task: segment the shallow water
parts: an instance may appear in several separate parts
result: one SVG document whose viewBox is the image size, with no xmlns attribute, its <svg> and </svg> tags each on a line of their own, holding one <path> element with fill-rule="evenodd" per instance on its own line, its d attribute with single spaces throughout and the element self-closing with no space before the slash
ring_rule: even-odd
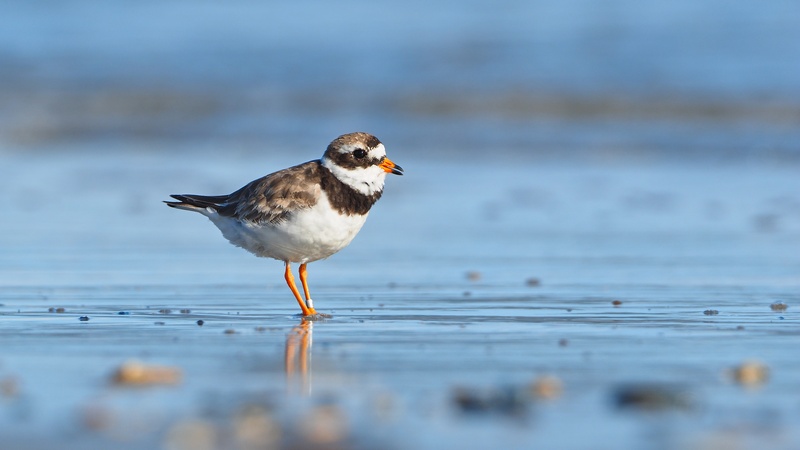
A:
<svg viewBox="0 0 800 450">
<path fill-rule="evenodd" d="M 0 378 L 15 387 L 2 398 L 0 424 L 6 448 L 79 448 L 112 446 L 122 448 L 246 448 L 241 421 L 251 413 L 272 427 L 258 448 L 305 446 L 440 448 L 446 441 L 465 448 L 506 447 L 713 448 L 733 442 L 746 448 L 794 448 L 800 438 L 794 427 L 800 408 L 795 392 L 800 374 L 796 354 L 799 257 L 798 181 L 793 169 L 740 165 L 709 170 L 662 166 L 472 166 L 410 159 L 389 151 L 407 169 L 407 176 L 388 179 L 386 193 L 352 246 L 330 259 L 310 265 L 310 283 L 317 308 L 334 316 L 303 328 L 277 262 L 257 259 L 227 244 L 204 217 L 168 209 L 158 202 L 174 191 L 225 192 L 221 186 L 253 170 L 246 161 L 221 161 L 215 155 L 189 162 L 166 155 L 128 155 L 122 172 L 119 151 L 112 158 L 72 152 L 43 165 L 27 155 L 9 155 L 11 169 L 3 187 L 9 208 L 2 228 Z M 113 386 L 111 373 L 128 359 L 178 368 L 184 375 L 181 384 L 138 388 Z M 769 380 L 750 388 L 738 385 L 727 371 L 748 360 L 759 360 L 769 368 Z M 616 406 L 617 396 L 629 385 L 664 396 L 654 410 Z M 531 384 L 546 374 L 561 380 L 563 393 L 548 401 L 529 393 Z M 36 204 L 14 203 L 20 192 L 35 192 Z M 786 312 L 771 311 L 774 302 L 788 303 Z M 448 172 L 446 184 L 436 177 Z"/>
<path fill-rule="evenodd" d="M 55 289 L 43 295 L 40 289 L 20 289 L 3 294 L 3 373 L 19 382 L 19 392 L 4 400 L 3 429 L 9 448 L 46 448 L 65 439 L 79 449 L 90 445 L 141 448 L 160 445 L 180 423 L 200 420 L 220 432 L 219 445 L 226 448 L 224 432 L 245 408 L 259 405 L 281 427 L 284 445 L 315 438 L 297 424 L 322 405 L 332 405 L 348 424 L 337 439 L 346 447 L 434 448 L 451 441 L 467 448 L 483 448 L 499 441 L 510 447 L 551 446 L 616 448 L 715 448 L 713 443 L 735 441 L 747 448 L 792 448 L 796 443 L 797 399 L 792 397 L 800 367 L 794 357 L 798 331 L 792 314 L 770 312 L 768 302 L 777 297 L 796 304 L 796 293 L 742 292 L 742 286 L 696 288 L 661 286 L 629 286 L 622 295 L 601 295 L 596 287 L 535 289 L 533 293 L 496 294 L 504 289 L 471 287 L 469 298 L 449 293 L 453 289 L 377 288 L 360 300 L 358 290 L 318 288 L 318 300 L 335 318 L 309 326 L 306 371 L 285 372 L 303 355 L 288 355 L 290 343 L 300 320 L 292 316 L 291 299 L 272 291 L 265 295 L 261 286 L 208 286 L 198 287 L 123 287 Z M 454 400 L 458 388 L 481 392 L 506 389 L 523 391 L 541 375 L 555 375 L 564 385 L 564 394 L 552 400 L 524 399 L 519 409 L 499 405 L 485 411 L 463 412 Z M 117 366 L 131 358 L 181 368 L 185 381 L 177 387 L 129 388 L 111 386 L 110 377 Z M 681 389 L 688 403 L 652 411 L 614 407 L 615 391 L 629 384 Z M 750 389 L 735 385 L 725 371 L 751 357 L 768 364 L 771 376 L 765 385 Z M 103 411 L 103 426 L 89 426 L 91 414 Z M 65 313 L 46 313 L 46 305 L 63 305 Z M 704 316 L 703 307 L 717 308 L 719 315 Z M 610 299 L 622 298 L 622 305 L 614 307 Z M 79 315 L 89 315 L 89 322 L 77 321 Z M 173 313 L 158 313 L 167 306 Z"/>
</svg>

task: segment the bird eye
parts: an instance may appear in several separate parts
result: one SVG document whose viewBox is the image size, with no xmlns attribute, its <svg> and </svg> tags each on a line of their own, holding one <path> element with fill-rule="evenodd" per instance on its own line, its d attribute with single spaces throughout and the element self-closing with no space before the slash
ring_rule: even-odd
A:
<svg viewBox="0 0 800 450">
<path fill-rule="evenodd" d="M 354 157 L 358 159 L 363 159 L 365 156 L 366 158 L 367 153 L 365 150 L 361 149 L 356 149 L 353 153 Z"/>
</svg>

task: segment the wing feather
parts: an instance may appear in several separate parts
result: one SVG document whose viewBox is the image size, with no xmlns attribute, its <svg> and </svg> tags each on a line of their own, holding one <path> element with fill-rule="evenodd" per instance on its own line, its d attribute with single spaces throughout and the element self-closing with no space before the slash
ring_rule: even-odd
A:
<svg viewBox="0 0 800 450">
<path fill-rule="evenodd" d="M 223 206 L 226 211 L 218 210 L 220 214 L 235 216 L 242 220 L 254 223 L 277 223 L 285 220 L 294 211 L 310 207 L 316 204 L 321 194 L 320 179 L 320 173 L 321 165 L 319 161 L 311 161 L 306 163 L 285 169 L 255 180 L 229 196 Z"/>
<path fill-rule="evenodd" d="M 208 208 L 215 210 L 219 215 L 236 218 L 256 224 L 277 223 L 287 219 L 294 211 L 310 207 L 316 204 L 321 194 L 321 173 L 323 169 L 319 160 L 314 160 L 273 173 L 253 181 L 229 195 L 209 196 L 189 194 L 171 195 L 177 202 L 164 202 L 171 207 L 202 212 Z"/>
</svg>

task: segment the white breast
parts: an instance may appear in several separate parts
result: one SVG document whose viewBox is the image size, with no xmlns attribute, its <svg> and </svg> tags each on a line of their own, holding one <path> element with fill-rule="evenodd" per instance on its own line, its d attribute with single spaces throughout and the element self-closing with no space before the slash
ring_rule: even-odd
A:
<svg viewBox="0 0 800 450">
<path fill-rule="evenodd" d="M 317 204 L 313 207 L 301 210 L 292 215 L 289 219 L 278 224 L 257 225 L 239 221 L 233 218 L 220 216 L 214 212 L 207 215 L 230 242 L 251 252 L 258 256 L 298 263 L 307 263 L 326 258 L 347 246 L 361 229 L 368 215 L 343 215 L 332 208 L 326 194 L 323 191 Z"/>
</svg>

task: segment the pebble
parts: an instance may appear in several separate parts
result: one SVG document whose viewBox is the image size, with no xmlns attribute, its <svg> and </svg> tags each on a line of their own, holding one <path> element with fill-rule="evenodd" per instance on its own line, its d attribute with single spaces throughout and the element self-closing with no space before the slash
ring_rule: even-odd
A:
<svg viewBox="0 0 800 450">
<path fill-rule="evenodd" d="M 131 360 L 124 363 L 116 369 L 112 377 L 113 383 L 124 385 L 143 385 L 166 384 L 177 384 L 181 382 L 182 378 L 182 372 L 179 368 L 170 366 L 149 365 L 135 360 Z"/>
<path fill-rule="evenodd" d="M 787 310 L 788 306 L 786 303 L 781 302 L 771 303 L 770 308 L 771 310 L 777 312 L 782 312 Z"/>
<path fill-rule="evenodd" d="M 753 360 L 751 361 L 746 361 L 739 365 L 729 369 L 729 373 L 734 381 L 744 386 L 751 387 L 756 387 L 761 385 L 768 381 L 769 377 L 769 367 L 758 361 Z"/>
<path fill-rule="evenodd" d="M 304 438 L 311 443 L 310 447 L 317 448 L 320 446 L 327 446 L 324 448 L 340 448 L 340 446 L 335 446 L 335 444 L 344 442 L 349 435 L 348 427 L 348 421 L 344 412 L 340 407 L 333 405 L 322 405 L 314 408 L 302 422 L 304 429 Z"/>
<path fill-rule="evenodd" d="M 551 375 L 545 375 L 534 380 L 530 387 L 531 393 L 537 398 L 551 400 L 560 397 L 563 391 L 563 384 L 559 378 Z"/>
<path fill-rule="evenodd" d="M 12 377 L 7 377 L 0 380 L 0 396 L 8 398 L 15 397 L 19 392 L 19 383 L 16 378 Z"/>
<path fill-rule="evenodd" d="M 278 448 L 282 435 L 281 427 L 268 413 L 263 407 L 257 406 L 247 406 L 234 417 L 233 424 L 233 437 L 237 445 L 235 447 L 239 449 L 269 449 Z"/>
<path fill-rule="evenodd" d="M 167 450 L 215 450 L 217 448 L 217 442 L 219 438 L 219 433 L 215 425 L 209 422 L 195 419 L 179 422 L 172 426 L 167 433 L 162 447 Z"/>
<path fill-rule="evenodd" d="M 520 416 L 526 414 L 530 398 L 529 393 L 521 389 L 507 388 L 496 388 L 484 390 L 465 388 L 461 387 L 455 389 L 453 393 L 453 402 L 461 412 L 469 414 L 498 414 L 512 416 Z"/>
<path fill-rule="evenodd" d="M 110 428 L 114 421 L 114 413 L 107 408 L 100 404 L 94 404 L 94 403 L 85 407 L 85 408 L 82 412 L 82 417 L 83 425 L 90 430 L 95 431 L 104 430 Z"/>
<path fill-rule="evenodd" d="M 672 386 L 652 384 L 642 384 L 640 385 L 630 385 L 617 388 L 613 394 L 614 403 L 617 408 L 624 409 L 634 409 L 650 411 L 656 411 L 672 409 L 687 409 L 691 406 L 688 394 L 683 390 Z"/>
</svg>

